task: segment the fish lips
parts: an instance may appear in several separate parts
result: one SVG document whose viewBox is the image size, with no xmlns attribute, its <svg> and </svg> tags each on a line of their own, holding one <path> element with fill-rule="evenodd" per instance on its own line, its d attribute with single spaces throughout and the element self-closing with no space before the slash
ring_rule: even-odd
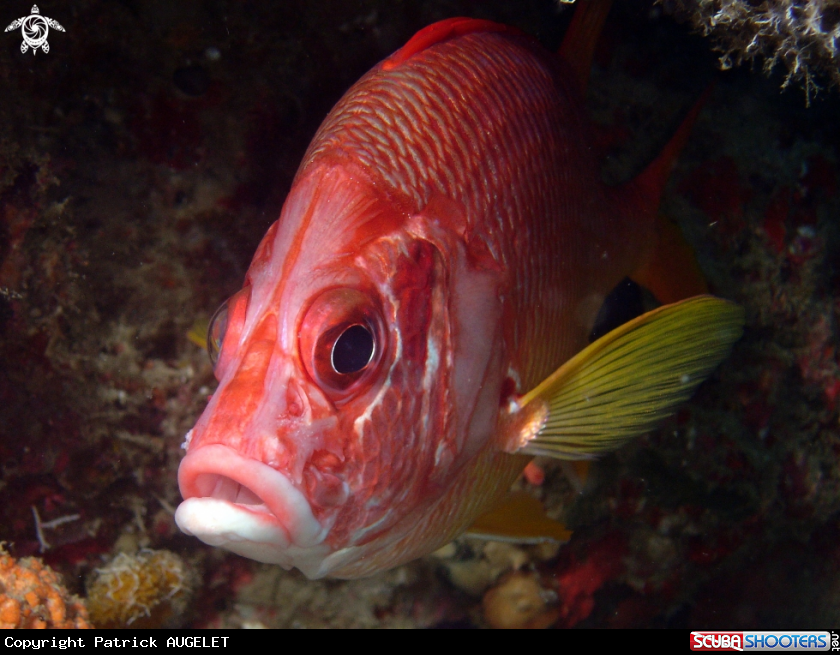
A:
<svg viewBox="0 0 840 655">
<path fill-rule="evenodd" d="M 328 531 L 314 516 L 308 501 L 286 476 L 264 463 L 244 457 L 230 447 L 219 444 L 211 444 L 192 451 L 182 460 L 179 470 L 179 485 L 184 500 L 175 513 L 176 523 L 183 532 L 196 537 L 207 544 L 220 547 L 261 562 L 279 564 L 287 569 L 295 566 L 311 577 L 317 577 L 321 562 L 330 550 L 323 542 Z"/>
</svg>

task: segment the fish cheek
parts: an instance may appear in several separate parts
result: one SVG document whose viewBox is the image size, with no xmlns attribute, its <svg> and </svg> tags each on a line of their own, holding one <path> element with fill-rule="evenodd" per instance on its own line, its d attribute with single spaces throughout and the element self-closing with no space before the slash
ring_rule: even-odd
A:
<svg viewBox="0 0 840 655">
<path fill-rule="evenodd" d="M 452 408 L 452 349 L 449 304 L 449 275 L 443 253 L 432 243 L 422 239 L 411 239 L 405 246 L 404 255 L 397 257 L 391 270 L 391 294 L 396 301 L 392 311 L 399 347 L 391 380 L 390 398 L 384 399 L 383 406 L 392 416 L 382 416 L 382 431 L 392 430 L 399 437 L 388 439 L 389 457 L 400 461 L 398 476 L 403 479 L 393 484 L 407 485 L 428 497 L 436 494 L 437 481 L 446 477 L 449 466 L 457 456 L 456 437 L 453 433 Z"/>
<path fill-rule="evenodd" d="M 416 516 L 441 493 L 431 481 L 437 466 L 443 464 L 438 447 L 448 433 L 448 386 L 442 376 L 448 356 L 448 317 L 445 304 L 446 271 L 440 252 L 431 243 L 404 234 L 383 238 L 369 245 L 357 260 L 379 299 L 384 337 L 377 342 L 377 369 L 350 389 L 354 392 L 336 405 L 342 451 L 341 462 L 325 454 L 313 453 L 311 464 L 304 473 L 304 482 L 313 505 L 337 510 L 327 541 L 336 548 L 395 539 L 405 516 Z"/>
</svg>

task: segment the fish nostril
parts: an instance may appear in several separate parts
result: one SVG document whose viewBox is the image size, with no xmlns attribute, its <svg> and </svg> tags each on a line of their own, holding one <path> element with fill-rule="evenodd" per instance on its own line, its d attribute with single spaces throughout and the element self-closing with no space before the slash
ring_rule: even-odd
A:
<svg viewBox="0 0 840 655">
<path fill-rule="evenodd" d="M 265 502 L 249 488 L 234 480 L 223 475 L 207 473 L 198 475 L 194 484 L 200 497 L 208 497 L 244 505 L 261 505 Z"/>
<path fill-rule="evenodd" d="M 290 380 L 286 392 L 286 413 L 289 418 L 298 418 L 304 415 L 306 408 L 306 403 L 304 393 L 295 380 Z"/>
</svg>

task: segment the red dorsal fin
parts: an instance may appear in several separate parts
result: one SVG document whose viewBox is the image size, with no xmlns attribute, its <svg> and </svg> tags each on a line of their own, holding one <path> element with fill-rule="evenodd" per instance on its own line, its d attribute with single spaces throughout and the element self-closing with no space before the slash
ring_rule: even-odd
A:
<svg viewBox="0 0 840 655">
<path fill-rule="evenodd" d="M 434 45 L 465 34 L 476 32 L 502 32 L 521 35 L 521 31 L 512 27 L 487 20 L 462 17 L 456 17 L 443 20 L 430 25 L 417 32 L 404 46 L 385 61 L 382 66 L 383 70 L 391 70 L 403 63 L 416 54 Z"/>
<path fill-rule="evenodd" d="M 570 68 L 577 82 L 582 95 L 585 94 L 596 44 L 605 20 L 611 8 L 612 0 L 579 0 L 569 28 L 565 36 L 558 53 Z"/>
</svg>

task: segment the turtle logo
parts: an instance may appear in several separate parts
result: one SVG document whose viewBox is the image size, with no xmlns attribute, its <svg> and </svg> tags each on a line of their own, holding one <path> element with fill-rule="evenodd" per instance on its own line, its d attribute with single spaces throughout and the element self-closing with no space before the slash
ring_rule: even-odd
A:
<svg viewBox="0 0 840 655">
<path fill-rule="evenodd" d="M 30 15 L 19 18 L 6 27 L 5 32 L 9 32 L 20 27 L 22 35 L 23 41 L 21 45 L 21 52 L 24 53 L 31 47 L 34 56 L 39 48 L 42 48 L 44 53 L 49 53 L 49 45 L 47 41 L 48 32 L 50 27 L 61 32 L 66 31 L 59 23 L 53 19 L 42 16 L 37 5 L 33 5 Z"/>
</svg>

